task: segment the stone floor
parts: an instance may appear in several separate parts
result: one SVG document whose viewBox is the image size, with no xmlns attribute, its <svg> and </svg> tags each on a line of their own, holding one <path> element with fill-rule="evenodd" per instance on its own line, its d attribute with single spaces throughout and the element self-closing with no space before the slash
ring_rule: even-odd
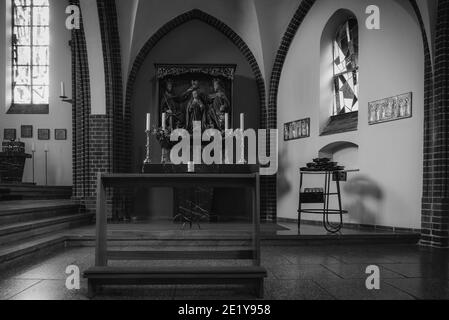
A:
<svg viewBox="0 0 449 320">
<path fill-rule="evenodd" d="M 265 283 L 265 298 L 270 300 L 343 299 L 372 299 L 393 300 L 416 299 L 449 299 L 449 251 L 433 251 L 413 246 L 355 246 L 263 247 L 263 264 L 267 269 L 269 275 Z M 65 268 L 70 265 L 77 265 L 82 272 L 94 264 L 94 248 L 70 248 L 61 252 L 57 252 L 34 262 L 0 272 L 0 299 L 25 300 L 55 300 L 86 299 L 87 284 L 83 279 L 80 291 L 68 291 L 65 287 Z M 216 300 L 227 299 L 254 299 L 247 288 L 238 287 L 178 286 L 153 287 L 112 287 L 105 290 L 103 294 L 95 299 L 212 299 Z M 375 265 L 380 268 L 381 286 L 380 290 L 368 291 L 365 284 L 367 276 L 365 271 L 368 265 Z M 135 265 L 129 262 L 117 265 Z M 169 262 L 185 264 L 190 262 Z M 160 265 L 168 262 L 159 262 Z"/>
</svg>

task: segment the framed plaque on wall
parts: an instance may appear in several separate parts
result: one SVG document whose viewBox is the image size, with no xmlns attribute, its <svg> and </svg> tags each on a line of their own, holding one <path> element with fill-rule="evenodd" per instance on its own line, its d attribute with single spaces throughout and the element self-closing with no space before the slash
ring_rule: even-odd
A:
<svg viewBox="0 0 449 320">
<path fill-rule="evenodd" d="M 61 141 L 66 140 L 67 140 L 67 129 L 55 129 L 55 140 Z"/>
<path fill-rule="evenodd" d="M 50 129 L 38 129 L 38 140 L 50 140 Z"/>
<path fill-rule="evenodd" d="M 289 141 L 293 140 L 306 138 L 310 137 L 310 118 L 306 118 L 306 119 L 299 120 L 287 123 L 284 126 L 284 141 Z"/>
<path fill-rule="evenodd" d="M 411 92 L 393 97 L 387 98 L 369 103 L 369 124 L 372 125 L 398 120 L 406 119 L 412 117 L 412 100 L 413 96 Z"/>
<path fill-rule="evenodd" d="M 4 140 L 11 141 L 16 140 L 17 138 L 17 133 L 16 129 L 4 129 Z"/>
<path fill-rule="evenodd" d="M 29 139 L 33 138 L 33 126 L 31 125 L 22 125 L 21 128 L 21 138 L 25 139 Z"/>
</svg>

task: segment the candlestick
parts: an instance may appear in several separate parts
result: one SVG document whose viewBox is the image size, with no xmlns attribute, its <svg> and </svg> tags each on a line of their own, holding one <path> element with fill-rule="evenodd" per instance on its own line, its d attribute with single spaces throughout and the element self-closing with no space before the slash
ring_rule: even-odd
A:
<svg viewBox="0 0 449 320">
<path fill-rule="evenodd" d="M 238 162 L 238 164 L 247 164 L 247 162 L 245 158 L 245 145 L 244 132 L 245 128 L 244 119 L 244 113 L 241 113 L 240 116 L 240 129 L 241 133 L 240 150 L 240 158 Z"/>
<path fill-rule="evenodd" d="M 45 156 L 45 185 L 48 186 L 48 151 L 49 153 L 48 148 L 48 144 L 45 144 L 45 150 L 44 148 Z"/>
<path fill-rule="evenodd" d="M 229 130 L 229 115 L 227 112 L 225 115 L 225 130 Z"/>
<path fill-rule="evenodd" d="M 35 147 L 33 142 L 32 153 L 32 183 L 35 184 Z"/>
<path fill-rule="evenodd" d="M 32 144 L 31 151 L 34 152 L 36 151 L 36 147 L 34 141 Z"/>
<path fill-rule="evenodd" d="M 145 165 L 151 164 L 152 160 L 151 162 L 150 144 L 151 134 L 151 130 L 146 130 L 146 136 L 147 140 L 146 147 L 146 158 L 144 161 L 143 171 L 145 174 Z"/>
<path fill-rule="evenodd" d="M 151 129 L 151 115 L 149 112 L 147 115 L 146 127 L 146 131 L 150 131 Z"/>
</svg>

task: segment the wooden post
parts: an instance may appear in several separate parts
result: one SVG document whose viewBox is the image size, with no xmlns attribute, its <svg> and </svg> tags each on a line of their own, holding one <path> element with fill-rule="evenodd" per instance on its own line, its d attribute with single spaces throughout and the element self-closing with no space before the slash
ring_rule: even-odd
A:
<svg viewBox="0 0 449 320">
<path fill-rule="evenodd" d="M 103 177 L 101 173 L 98 173 L 97 180 L 97 185 L 96 224 L 96 267 L 104 267 L 108 265 L 107 256 L 107 219 L 105 207 L 106 206 L 105 187 L 102 180 Z"/>
</svg>

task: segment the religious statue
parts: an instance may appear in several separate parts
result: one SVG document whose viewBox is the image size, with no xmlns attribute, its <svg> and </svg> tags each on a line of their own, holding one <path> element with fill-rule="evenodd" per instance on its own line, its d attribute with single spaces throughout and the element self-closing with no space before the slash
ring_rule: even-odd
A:
<svg viewBox="0 0 449 320">
<path fill-rule="evenodd" d="M 198 89 L 193 88 L 192 93 L 192 97 L 187 105 L 186 112 L 186 126 L 187 131 L 192 132 L 193 130 L 193 122 L 201 122 L 202 126 L 201 126 L 203 131 L 206 127 L 206 107 L 200 96 Z"/>
<path fill-rule="evenodd" d="M 225 114 L 230 112 L 231 106 L 230 102 L 226 95 L 222 82 L 218 79 L 214 79 L 213 84 L 214 89 L 214 93 L 209 95 L 208 98 L 209 107 L 207 111 L 206 119 L 208 128 L 212 128 L 220 130 L 225 130 Z"/>
<path fill-rule="evenodd" d="M 161 104 L 160 109 L 162 113 L 166 113 L 167 117 L 167 121 L 166 126 L 172 128 L 172 129 L 181 128 L 184 126 L 185 116 L 183 110 L 180 108 L 181 98 L 177 96 L 174 92 L 174 82 L 169 78 L 166 82 L 166 89 L 161 99 Z"/>
</svg>

